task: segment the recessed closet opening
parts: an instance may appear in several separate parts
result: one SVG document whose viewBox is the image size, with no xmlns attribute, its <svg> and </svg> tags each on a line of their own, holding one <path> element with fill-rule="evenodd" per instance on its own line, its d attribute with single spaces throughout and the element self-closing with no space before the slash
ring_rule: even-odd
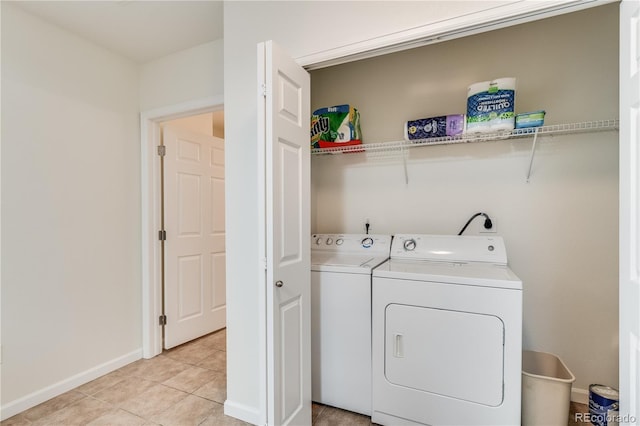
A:
<svg viewBox="0 0 640 426">
<path fill-rule="evenodd" d="M 422 147 L 384 153 L 362 152 L 332 155 L 312 155 L 311 196 L 311 233 L 365 233 L 365 219 L 369 219 L 371 233 L 393 233 L 455 234 L 473 213 L 484 210 L 492 217 L 497 234 L 505 238 L 510 266 L 524 282 L 523 348 L 551 352 L 561 357 L 576 377 L 571 399 L 585 403 L 590 382 L 618 387 L 618 132 L 610 131 L 540 136 L 528 182 L 527 178 L 533 138 L 525 138 Z M 618 119 L 618 67 L 619 5 L 614 3 L 580 11 L 422 47 L 311 71 L 311 108 L 315 109 L 348 103 L 359 110 L 363 143 L 379 143 L 403 140 L 403 124 L 409 120 L 466 112 L 467 87 L 476 82 L 505 77 L 517 78 L 515 113 L 546 110 L 545 125 Z M 469 226 L 468 235 L 481 232 L 480 221 Z"/>
</svg>

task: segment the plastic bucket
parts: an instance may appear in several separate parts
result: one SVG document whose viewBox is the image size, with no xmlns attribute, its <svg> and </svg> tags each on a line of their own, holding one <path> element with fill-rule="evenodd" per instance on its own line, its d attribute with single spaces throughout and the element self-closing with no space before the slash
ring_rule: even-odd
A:
<svg viewBox="0 0 640 426">
<path fill-rule="evenodd" d="M 549 353 L 524 350 L 523 354 L 522 365 L 522 426 L 547 425 L 556 425 L 567 424 L 568 420 L 572 384 L 575 380 L 574 376 L 561 359 Z"/>
</svg>

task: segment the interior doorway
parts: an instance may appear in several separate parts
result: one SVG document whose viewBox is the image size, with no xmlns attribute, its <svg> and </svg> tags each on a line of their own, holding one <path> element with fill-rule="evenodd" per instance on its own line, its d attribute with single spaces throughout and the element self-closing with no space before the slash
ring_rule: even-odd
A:
<svg viewBox="0 0 640 426">
<path fill-rule="evenodd" d="M 159 161 L 159 148 L 162 144 L 163 124 L 169 121 L 211 113 L 213 114 L 212 132 L 218 135 L 224 135 L 223 104 L 223 96 L 219 95 L 147 111 L 141 112 L 141 145 L 142 233 L 142 307 L 142 333 L 143 341 L 142 350 L 144 358 L 151 358 L 161 353 L 164 349 L 163 334 L 164 307 L 163 284 L 164 267 L 163 263 L 162 240 L 164 232 L 162 217 L 162 196 L 161 161 Z"/>
<path fill-rule="evenodd" d="M 162 327 L 163 349 L 169 349 L 226 327 L 225 183 L 224 138 L 224 112 L 219 110 L 161 122 L 161 147 L 159 151 L 162 225 L 159 235 L 162 257 L 162 311 L 159 323 Z"/>
</svg>

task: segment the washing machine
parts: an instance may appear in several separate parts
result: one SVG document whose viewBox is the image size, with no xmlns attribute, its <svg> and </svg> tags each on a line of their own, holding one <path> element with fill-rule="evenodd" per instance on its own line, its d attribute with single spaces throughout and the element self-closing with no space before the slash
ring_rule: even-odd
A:
<svg viewBox="0 0 640 426">
<path fill-rule="evenodd" d="M 372 422 L 384 425 L 519 425 L 521 420 L 522 282 L 507 265 L 507 256 L 503 238 L 496 236 L 394 235 L 390 260 L 374 269 L 372 281 Z"/>
<path fill-rule="evenodd" d="M 324 404 L 371 416 L 371 270 L 389 258 L 391 235 L 345 234 L 314 234 L 311 239 L 311 306 L 312 400 Z"/>
</svg>

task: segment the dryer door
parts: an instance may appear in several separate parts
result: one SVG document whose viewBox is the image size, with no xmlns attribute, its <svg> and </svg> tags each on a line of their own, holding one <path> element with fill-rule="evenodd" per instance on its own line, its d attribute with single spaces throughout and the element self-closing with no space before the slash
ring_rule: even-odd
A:
<svg viewBox="0 0 640 426">
<path fill-rule="evenodd" d="M 385 344 L 384 373 L 388 381 L 396 385 L 422 391 L 493 407 L 499 406 L 503 402 L 504 358 L 504 324 L 497 316 L 399 304 L 388 304 L 385 313 Z"/>
</svg>

